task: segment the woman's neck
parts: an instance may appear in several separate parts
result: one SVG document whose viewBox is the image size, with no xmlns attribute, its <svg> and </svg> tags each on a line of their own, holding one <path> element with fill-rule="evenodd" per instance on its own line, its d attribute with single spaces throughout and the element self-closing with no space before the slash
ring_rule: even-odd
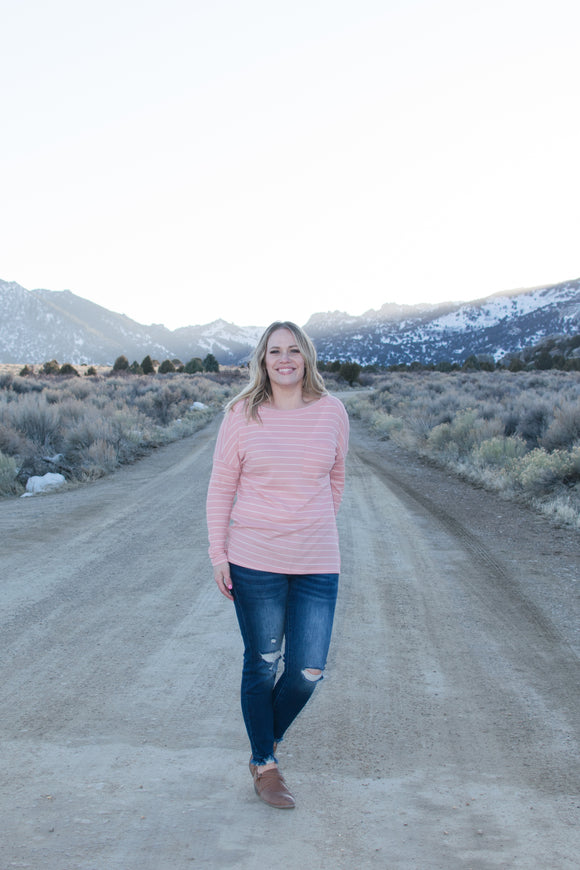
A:
<svg viewBox="0 0 580 870">
<path fill-rule="evenodd" d="M 312 399 L 304 396 L 302 389 L 302 385 L 297 385 L 290 388 L 282 388 L 278 385 L 271 384 L 272 395 L 270 401 L 271 406 L 279 410 L 290 410 L 299 408 L 309 404 Z"/>
</svg>

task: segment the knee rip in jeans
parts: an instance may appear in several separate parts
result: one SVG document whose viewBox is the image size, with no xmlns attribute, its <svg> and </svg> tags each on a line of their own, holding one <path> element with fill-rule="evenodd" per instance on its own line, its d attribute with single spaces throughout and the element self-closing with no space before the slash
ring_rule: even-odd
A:
<svg viewBox="0 0 580 870">
<path fill-rule="evenodd" d="M 275 650 L 277 651 L 266 653 L 262 653 L 260 654 L 263 661 L 271 665 L 271 670 L 275 670 L 282 655 L 281 650 Z"/>
<path fill-rule="evenodd" d="M 323 675 L 321 670 L 317 669 L 307 668 L 302 671 L 302 674 L 307 681 L 312 682 L 316 682 L 322 679 Z"/>
</svg>

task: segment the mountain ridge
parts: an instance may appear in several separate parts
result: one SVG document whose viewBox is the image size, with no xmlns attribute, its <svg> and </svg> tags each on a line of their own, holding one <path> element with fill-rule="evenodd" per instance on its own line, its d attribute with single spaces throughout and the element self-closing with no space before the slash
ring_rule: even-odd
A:
<svg viewBox="0 0 580 870">
<path fill-rule="evenodd" d="M 370 309 L 360 316 L 337 311 L 312 313 L 304 328 L 313 340 L 322 360 L 350 359 L 363 364 L 391 365 L 419 361 L 428 364 L 442 361 L 459 362 L 472 354 L 490 356 L 497 360 L 509 353 L 515 353 L 551 335 L 573 334 L 580 331 L 580 278 L 551 285 L 496 293 L 470 302 L 421 303 L 414 305 L 386 302 L 378 309 Z M 213 353 L 221 364 L 239 364 L 248 360 L 264 326 L 239 326 L 221 318 L 206 324 L 184 326 L 171 330 L 161 324 L 143 325 L 125 315 L 107 309 L 70 291 L 28 290 L 17 283 L 0 280 L 0 362 L 38 364 L 53 359 L 74 364 L 111 364 L 121 354 L 138 361 L 147 355 L 159 359 L 179 359 L 183 361 Z"/>
</svg>

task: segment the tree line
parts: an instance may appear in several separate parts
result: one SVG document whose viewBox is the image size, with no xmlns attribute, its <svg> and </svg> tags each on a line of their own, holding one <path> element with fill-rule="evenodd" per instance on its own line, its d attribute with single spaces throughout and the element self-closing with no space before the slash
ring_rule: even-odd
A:
<svg viewBox="0 0 580 870">
<path fill-rule="evenodd" d="M 136 360 L 130 365 L 127 356 L 122 355 L 117 358 L 113 366 L 113 371 L 117 373 L 124 372 L 135 374 L 166 374 L 175 372 L 192 374 L 199 373 L 218 373 L 220 369 L 218 361 L 213 354 L 208 353 L 203 360 L 198 357 L 194 357 L 184 364 L 180 359 L 167 359 L 161 362 L 155 361 L 148 354 L 139 364 Z"/>
<path fill-rule="evenodd" d="M 397 363 L 388 365 L 372 364 L 363 366 L 351 361 L 343 362 L 339 360 L 318 362 L 319 371 L 332 372 L 352 384 L 364 373 L 376 374 L 392 372 L 414 372 L 435 371 L 446 373 L 461 371 L 468 372 L 506 370 L 511 372 L 556 370 L 563 371 L 580 371 L 580 334 L 566 336 L 556 336 L 545 339 L 536 345 L 525 348 L 518 353 L 510 354 L 496 362 L 491 354 L 470 354 L 460 362 L 454 362 L 443 360 L 436 363 L 427 363 L 417 360 L 407 363 Z"/>
<path fill-rule="evenodd" d="M 459 371 L 484 371 L 507 370 L 512 372 L 542 370 L 580 371 L 580 334 L 565 336 L 553 336 L 496 362 L 491 354 L 470 354 L 461 362 L 440 361 L 436 363 L 424 363 L 418 360 L 407 363 L 399 363 L 388 365 L 373 364 L 363 365 L 351 360 L 318 360 L 318 369 L 323 373 L 333 373 L 351 385 L 356 384 L 364 373 L 375 374 L 391 372 L 436 371 L 444 373 Z M 153 360 L 149 354 L 140 363 L 136 361 L 130 363 L 126 355 L 119 355 L 111 368 L 114 373 L 138 374 L 199 373 L 219 373 L 220 365 L 213 353 L 208 353 L 204 359 L 194 357 L 184 364 L 180 359 Z M 39 373 L 51 375 L 78 376 L 78 372 L 69 362 L 61 366 L 55 359 L 42 364 Z M 34 369 L 26 364 L 20 372 L 22 376 L 34 374 Z M 97 369 L 91 365 L 84 374 L 97 375 Z"/>
<path fill-rule="evenodd" d="M 213 354 L 208 353 L 204 359 L 195 356 L 185 364 L 179 359 L 167 359 L 161 362 L 153 359 L 148 354 L 140 363 L 134 360 L 131 364 L 125 355 L 118 356 L 113 365 L 112 372 L 116 374 L 132 374 L 143 375 L 175 373 L 219 373 L 220 369 L 219 363 Z M 38 372 L 45 375 L 80 376 L 78 370 L 70 363 L 60 364 L 54 359 L 43 363 Z M 25 365 L 18 374 L 22 377 L 35 374 L 32 366 Z M 89 366 L 84 375 L 95 377 L 98 373 L 95 366 Z"/>
</svg>

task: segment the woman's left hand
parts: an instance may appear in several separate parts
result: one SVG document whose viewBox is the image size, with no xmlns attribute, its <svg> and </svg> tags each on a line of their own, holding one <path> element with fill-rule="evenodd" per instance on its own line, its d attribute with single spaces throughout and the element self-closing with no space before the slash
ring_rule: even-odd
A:
<svg viewBox="0 0 580 870">
<path fill-rule="evenodd" d="M 230 567 L 228 562 L 225 562 L 213 567 L 214 575 L 214 579 L 221 593 L 230 600 L 233 601 L 232 584 L 230 573 Z"/>
</svg>

